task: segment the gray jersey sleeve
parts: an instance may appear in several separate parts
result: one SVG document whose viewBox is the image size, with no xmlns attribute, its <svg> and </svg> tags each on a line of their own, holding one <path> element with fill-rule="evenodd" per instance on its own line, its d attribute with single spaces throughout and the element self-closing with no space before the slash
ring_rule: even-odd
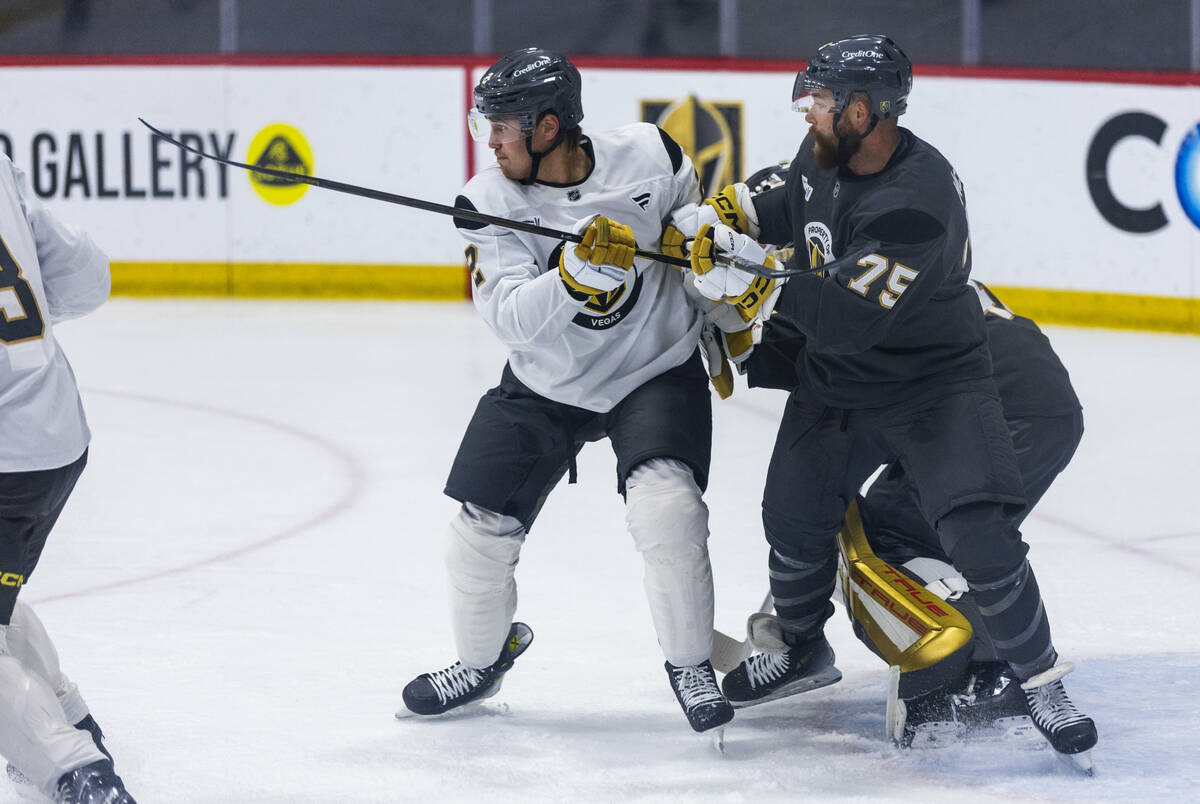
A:
<svg viewBox="0 0 1200 804">
<path fill-rule="evenodd" d="M 22 209 L 33 235 L 50 319 L 54 323 L 82 316 L 98 308 L 108 298 L 111 282 L 108 258 L 86 233 L 57 219 L 34 197 L 27 192 L 24 173 L 9 162 Z"/>
</svg>

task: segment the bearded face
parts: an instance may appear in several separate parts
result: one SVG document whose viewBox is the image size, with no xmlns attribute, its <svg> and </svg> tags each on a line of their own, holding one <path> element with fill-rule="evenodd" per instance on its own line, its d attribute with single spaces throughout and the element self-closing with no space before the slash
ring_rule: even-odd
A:
<svg viewBox="0 0 1200 804">
<path fill-rule="evenodd" d="M 843 114 L 837 117 L 836 134 L 833 120 L 835 116 L 831 114 L 823 120 L 819 120 L 810 127 L 814 142 L 814 158 L 818 167 L 822 169 L 842 168 L 847 166 L 851 160 L 861 149 L 863 137 L 854 130 L 847 115 Z"/>
</svg>

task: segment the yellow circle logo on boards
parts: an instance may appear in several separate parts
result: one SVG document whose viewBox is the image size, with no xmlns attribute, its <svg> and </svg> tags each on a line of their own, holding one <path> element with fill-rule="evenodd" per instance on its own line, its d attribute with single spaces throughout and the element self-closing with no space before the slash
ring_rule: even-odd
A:
<svg viewBox="0 0 1200 804">
<path fill-rule="evenodd" d="M 247 162 L 252 165 L 297 175 L 312 176 L 314 167 L 311 148 L 301 133 L 288 124 L 274 123 L 261 130 L 251 141 Z M 277 205 L 287 205 L 298 201 L 308 189 L 309 184 L 280 176 L 249 171 L 250 184 L 264 200 Z"/>
</svg>

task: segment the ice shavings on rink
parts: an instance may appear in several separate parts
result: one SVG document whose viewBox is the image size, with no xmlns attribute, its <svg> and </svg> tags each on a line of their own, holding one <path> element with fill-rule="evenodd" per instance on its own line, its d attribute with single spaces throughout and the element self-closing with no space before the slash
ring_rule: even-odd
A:
<svg viewBox="0 0 1200 804">
<path fill-rule="evenodd" d="M 1200 536 L 1194 487 L 1200 468 L 1194 422 L 1200 402 L 1200 338 L 1047 327 L 1084 403 L 1087 430 L 1078 455 L 1024 526 L 1059 651 L 1079 666 L 1068 682 L 1073 699 L 1098 722 L 1097 778 L 1073 777 L 1051 752 L 984 743 L 904 753 L 883 742 L 885 668 L 854 639 L 840 609 L 827 629 L 845 679 L 832 687 L 739 713 L 726 731 L 726 758 L 688 729 L 669 688 L 641 590 L 641 566 L 626 532 L 609 447 L 590 444 L 579 457 L 580 483 L 556 489 L 530 535 L 518 573 L 520 618 L 534 627 L 536 642 L 481 712 L 429 721 L 392 719 L 405 681 L 454 660 L 444 599 L 440 540 L 456 504 L 441 495 L 442 482 L 477 397 L 498 379 L 504 354 L 468 304 L 126 300 L 117 298 L 94 315 L 56 329 L 78 375 L 94 433 L 89 466 L 23 597 L 35 604 L 96 716 L 133 795 L 143 802 L 608 801 L 773 801 L 857 799 L 876 801 L 1187 801 L 1200 783 L 1193 736 L 1200 717 Z M 782 393 L 739 389 L 731 401 L 715 404 L 714 464 L 709 491 L 718 626 L 736 636 L 767 588 L 758 501 Z M 0 802 L 22 800 L 0 783 Z"/>
</svg>

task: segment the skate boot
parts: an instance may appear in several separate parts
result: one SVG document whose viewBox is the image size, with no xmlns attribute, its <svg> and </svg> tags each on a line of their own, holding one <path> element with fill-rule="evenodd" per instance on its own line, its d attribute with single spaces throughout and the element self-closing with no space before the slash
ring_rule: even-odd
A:
<svg viewBox="0 0 1200 804">
<path fill-rule="evenodd" d="M 677 699 L 694 732 L 703 732 L 723 726 L 733 718 L 735 712 L 718 685 L 710 662 L 706 661 L 699 665 L 675 666 L 668 661 L 664 665 Z"/>
<path fill-rule="evenodd" d="M 442 670 L 422 674 L 405 686 L 403 693 L 403 701 L 409 712 L 419 715 L 439 715 L 458 707 L 493 696 L 499 691 L 504 674 L 511 668 L 515 659 L 526 650 L 533 638 L 532 630 L 525 623 L 513 622 L 505 644 L 496 662 L 486 668 L 478 669 L 467 667 L 458 662 Z M 396 717 L 405 717 L 407 712 L 398 712 Z"/>
<path fill-rule="evenodd" d="M 936 748 L 948 746 L 958 741 L 963 730 L 957 719 L 951 696 L 942 688 L 926 694 L 906 699 L 897 699 L 895 712 L 889 705 L 888 719 L 893 739 L 901 748 Z"/>
<path fill-rule="evenodd" d="M 1068 697 L 1061 681 L 1062 677 L 1073 671 L 1074 667 L 1071 662 L 1064 662 L 1025 681 L 1021 686 L 1025 694 L 1027 710 L 1034 726 L 1038 729 L 1058 755 L 1078 770 L 1090 776 L 1094 772 L 1089 750 L 1097 743 L 1097 733 L 1094 722 L 1080 712 Z"/>
<path fill-rule="evenodd" d="M 967 682 L 963 691 L 950 696 L 956 717 L 968 738 L 997 738 L 1024 740 L 1036 739 L 1041 744 L 1040 735 L 1030 720 L 1024 693 L 1018 679 L 1005 662 L 976 662 L 968 667 Z"/>
<path fill-rule="evenodd" d="M 791 647 L 784 653 L 755 653 L 724 677 L 721 688 L 734 707 L 747 707 L 833 684 L 841 679 L 841 674 L 834 665 L 836 655 L 822 633 L 813 638 Z"/>
<path fill-rule="evenodd" d="M 58 781 L 55 801 L 61 804 L 136 804 L 135 800 L 127 792 L 121 779 L 116 773 L 111 761 L 103 760 L 94 762 L 64 774 Z"/>
</svg>

